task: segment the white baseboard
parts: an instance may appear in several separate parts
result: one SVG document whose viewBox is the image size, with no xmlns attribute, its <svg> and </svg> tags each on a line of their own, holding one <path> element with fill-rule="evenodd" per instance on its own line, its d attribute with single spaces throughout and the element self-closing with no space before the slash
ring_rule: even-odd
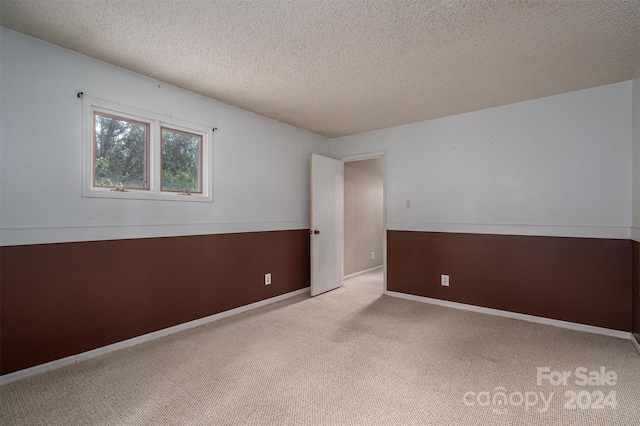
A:
<svg viewBox="0 0 640 426">
<path fill-rule="evenodd" d="M 196 327 L 231 316 L 274 303 L 299 295 L 310 292 L 310 287 L 305 288 L 236 308 L 160 330 L 139 336 L 92 350 L 53 361 L 4 375 L 0 376 L 0 385 L 23 379 L 38 374 L 74 364 L 81 361 L 106 354 L 117 350 L 136 345 L 185 330 Z"/>
<path fill-rule="evenodd" d="M 631 338 L 630 336 L 631 341 L 638 352 L 640 355 L 640 341 L 639 343 L 635 336 L 636 335 L 631 334 Z"/>
<path fill-rule="evenodd" d="M 457 309 L 492 315 L 558 327 L 573 330 L 614 337 L 628 340 L 632 339 L 631 333 L 622 331 L 593 326 L 541 317 L 477 306 L 413 295 L 391 291 L 385 293 L 390 296 L 395 297 Z"/>
<path fill-rule="evenodd" d="M 357 272 L 346 276 L 344 276 L 343 280 L 345 281 L 355 277 L 369 273 L 383 268 L 383 265 L 381 265 L 376 267 Z"/>
</svg>

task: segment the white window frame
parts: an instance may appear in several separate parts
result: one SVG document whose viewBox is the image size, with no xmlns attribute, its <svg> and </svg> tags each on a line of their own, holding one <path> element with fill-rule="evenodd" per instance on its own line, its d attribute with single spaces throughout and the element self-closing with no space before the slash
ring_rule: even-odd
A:
<svg viewBox="0 0 640 426">
<path fill-rule="evenodd" d="M 154 200 L 189 202 L 213 202 L 213 128 L 142 110 L 93 97 L 83 94 L 83 116 L 82 149 L 83 153 L 82 170 L 82 197 L 89 197 L 123 199 Z M 94 133 L 94 112 L 109 114 L 149 124 L 148 168 L 149 189 L 138 189 L 128 188 L 123 191 L 112 188 L 95 186 L 94 173 L 95 146 Z M 201 165 L 202 193 L 185 193 L 166 191 L 161 191 L 161 131 L 162 127 L 195 134 L 202 137 Z"/>
</svg>

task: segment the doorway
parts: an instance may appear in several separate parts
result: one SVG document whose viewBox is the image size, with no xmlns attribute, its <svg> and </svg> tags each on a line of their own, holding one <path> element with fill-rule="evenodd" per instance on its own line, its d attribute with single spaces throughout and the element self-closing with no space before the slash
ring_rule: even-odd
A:
<svg viewBox="0 0 640 426">
<path fill-rule="evenodd" d="M 341 159 L 344 163 L 344 279 L 346 280 L 378 270 L 383 269 L 383 275 L 386 279 L 386 266 L 385 175 L 385 158 L 384 153 L 376 153 L 349 157 Z M 383 291 L 386 290 L 386 280 L 383 278 Z"/>
</svg>

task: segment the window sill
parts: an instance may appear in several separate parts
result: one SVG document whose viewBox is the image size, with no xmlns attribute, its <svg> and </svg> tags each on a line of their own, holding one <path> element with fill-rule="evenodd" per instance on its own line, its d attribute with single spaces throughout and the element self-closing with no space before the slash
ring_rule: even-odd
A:
<svg viewBox="0 0 640 426">
<path fill-rule="evenodd" d="M 147 191 L 132 190 L 118 191 L 114 191 L 110 189 L 90 189 L 83 191 L 82 196 L 84 198 L 97 198 L 120 199 L 131 199 L 144 200 L 163 201 L 186 202 L 213 202 L 212 197 L 206 195 L 200 194 L 170 193 L 164 192 L 158 193 Z"/>
</svg>

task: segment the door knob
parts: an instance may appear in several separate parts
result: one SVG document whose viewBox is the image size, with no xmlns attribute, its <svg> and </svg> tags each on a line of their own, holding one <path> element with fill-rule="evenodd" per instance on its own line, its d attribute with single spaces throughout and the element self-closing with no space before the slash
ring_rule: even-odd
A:
<svg viewBox="0 0 640 426">
<path fill-rule="evenodd" d="M 320 234 L 320 231 L 318 230 L 314 230 L 313 232 L 315 235 Z"/>
</svg>

